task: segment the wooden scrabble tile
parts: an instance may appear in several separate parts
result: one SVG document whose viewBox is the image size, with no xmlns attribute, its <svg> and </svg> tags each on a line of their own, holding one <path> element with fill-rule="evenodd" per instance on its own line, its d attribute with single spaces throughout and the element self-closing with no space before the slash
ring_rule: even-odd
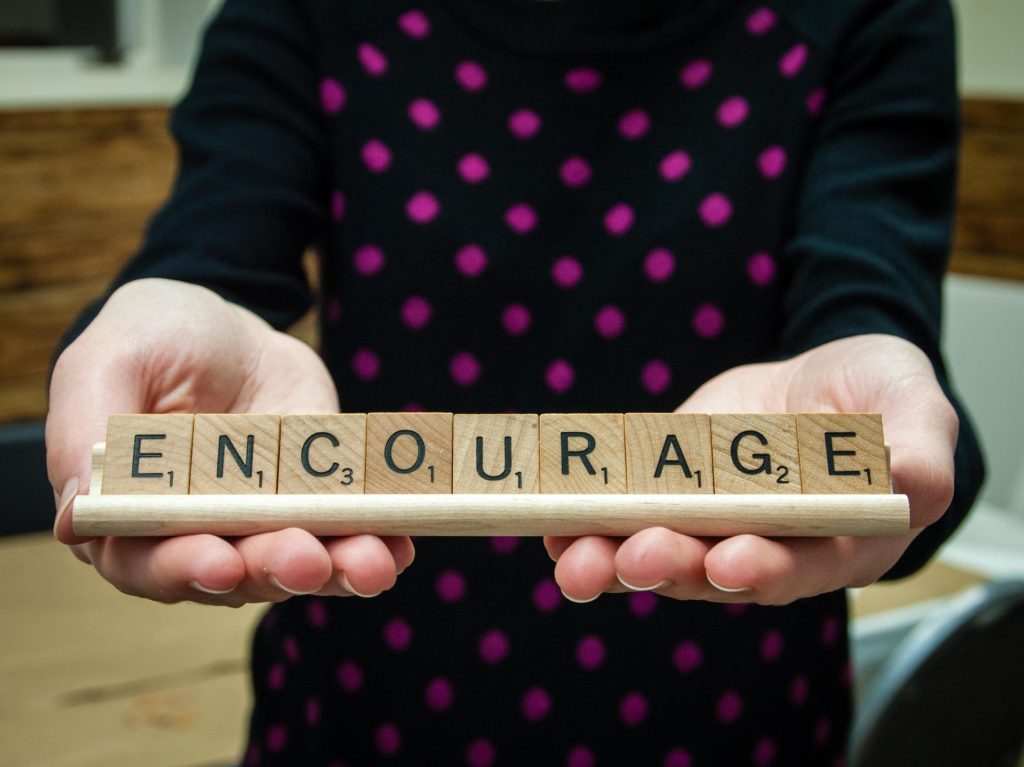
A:
<svg viewBox="0 0 1024 767">
<path fill-rule="evenodd" d="M 715 493 L 802 493 L 795 416 L 790 414 L 713 414 L 711 422 Z"/>
<path fill-rule="evenodd" d="M 313 493 L 336 494 L 364 493 L 366 416 L 363 412 L 325 415 L 284 415 L 281 420 L 281 444 L 278 471 L 278 494 L 306 494 Z"/>
<path fill-rule="evenodd" d="M 193 426 L 193 416 L 189 414 L 170 414 L 166 415 L 113 415 L 109 417 L 103 468 L 101 494 L 187 494 L 189 490 Z"/>
<path fill-rule="evenodd" d="M 628 493 L 714 493 L 712 462 L 710 419 L 708 415 L 669 413 L 626 413 L 625 418 L 625 437 Z"/>
<path fill-rule="evenodd" d="M 545 493 L 626 493 L 626 477 L 623 414 L 580 413 L 576 414 L 541 414 L 540 419 L 540 492 Z"/>
<path fill-rule="evenodd" d="M 801 474 L 804 493 L 890 493 L 889 467 L 884 440 L 881 416 L 877 414 L 799 414 L 797 420 Z"/>
<path fill-rule="evenodd" d="M 280 415 L 196 414 L 192 456 L 191 494 L 274 494 L 277 490 L 277 472 L 280 430 Z"/>
<path fill-rule="evenodd" d="M 453 493 L 536 493 L 538 489 L 539 453 L 538 416 L 533 414 L 494 415 L 475 414 L 456 414 L 454 418 L 453 443 Z"/>
<path fill-rule="evenodd" d="M 371 413 L 367 415 L 366 438 L 366 493 L 452 493 L 452 443 L 453 415 L 449 413 Z"/>
</svg>

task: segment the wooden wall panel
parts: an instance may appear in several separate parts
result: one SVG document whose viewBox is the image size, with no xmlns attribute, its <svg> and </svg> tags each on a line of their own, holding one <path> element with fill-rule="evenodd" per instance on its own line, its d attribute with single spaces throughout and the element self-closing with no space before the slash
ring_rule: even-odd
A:
<svg viewBox="0 0 1024 767">
<path fill-rule="evenodd" d="M 0 423 L 38 418 L 45 414 L 45 382 L 53 347 L 74 316 L 101 291 L 119 267 L 136 250 L 148 218 L 164 198 L 174 176 L 175 152 L 166 130 L 168 111 L 162 107 L 0 112 Z M 969 99 L 964 101 L 964 134 L 960 181 L 960 205 L 952 269 L 957 272 L 1024 280 L 1024 102 Z M 310 314 L 292 332 L 311 343 L 316 343 L 316 322 Z"/>
</svg>

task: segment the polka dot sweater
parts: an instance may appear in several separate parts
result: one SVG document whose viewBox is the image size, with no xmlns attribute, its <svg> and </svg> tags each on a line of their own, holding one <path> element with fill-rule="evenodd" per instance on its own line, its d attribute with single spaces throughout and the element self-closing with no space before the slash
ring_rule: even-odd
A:
<svg viewBox="0 0 1024 767">
<path fill-rule="evenodd" d="M 701 382 L 734 365 L 784 357 L 851 333 L 882 332 L 909 338 L 932 356 L 938 368 L 939 289 L 951 218 L 957 123 L 949 8 L 935 0 L 829 2 L 448 0 L 362 2 L 228 2 L 209 30 L 194 85 L 172 118 L 182 160 L 175 191 L 120 281 L 156 275 L 201 283 L 284 328 L 311 304 L 300 255 L 313 244 L 319 256 L 323 351 L 347 411 L 442 409 L 457 412 L 658 411 L 675 409 Z M 373 600 L 297 598 L 270 609 L 254 637 L 252 731 L 244 765 L 562 765 L 571 766 L 841 765 L 851 711 L 845 596 L 835 592 L 780 608 L 675 602 L 647 592 L 606 596 L 582 606 L 563 599 L 538 540 L 418 539 L 418 559 L 393 591 Z M 958 455 L 958 499 L 943 523 L 920 537 L 893 574 L 918 568 L 962 516 L 981 476 L 969 427 Z"/>
</svg>

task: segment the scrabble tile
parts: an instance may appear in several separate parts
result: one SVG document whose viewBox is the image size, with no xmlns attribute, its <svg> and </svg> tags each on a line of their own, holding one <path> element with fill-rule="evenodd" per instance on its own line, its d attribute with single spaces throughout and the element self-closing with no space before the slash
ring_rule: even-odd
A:
<svg viewBox="0 0 1024 767">
<path fill-rule="evenodd" d="M 452 493 L 452 443 L 453 415 L 449 413 L 371 413 L 367 415 L 366 440 L 366 493 Z"/>
<path fill-rule="evenodd" d="M 715 493 L 802 493 L 795 416 L 788 414 L 713 414 L 711 420 Z"/>
<path fill-rule="evenodd" d="M 884 441 L 881 416 L 877 414 L 799 414 L 797 420 L 801 474 L 804 493 L 890 493 L 889 467 Z"/>
<path fill-rule="evenodd" d="M 625 435 L 628 493 L 714 493 L 712 462 L 710 420 L 708 415 L 667 413 L 626 413 L 625 418 Z"/>
<path fill-rule="evenodd" d="M 191 494 L 274 494 L 277 490 L 277 470 L 280 429 L 280 415 L 196 414 L 192 456 Z"/>
<path fill-rule="evenodd" d="M 102 494 L 187 494 L 189 490 L 193 426 L 193 416 L 189 414 L 171 414 L 167 415 L 112 415 L 108 422 L 101 490 Z"/>
<path fill-rule="evenodd" d="M 324 415 L 284 415 L 281 420 L 281 444 L 278 471 L 278 494 L 359 494 L 364 492 L 366 415 L 361 412 Z"/>
<path fill-rule="evenodd" d="M 623 414 L 580 413 L 576 414 L 541 414 L 540 419 L 540 492 L 545 493 L 626 493 L 626 477 Z"/>
<path fill-rule="evenodd" d="M 539 462 L 539 417 L 535 414 L 495 415 L 473 414 L 456 414 L 454 418 L 453 441 L 453 493 L 536 493 L 538 488 Z"/>
</svg>

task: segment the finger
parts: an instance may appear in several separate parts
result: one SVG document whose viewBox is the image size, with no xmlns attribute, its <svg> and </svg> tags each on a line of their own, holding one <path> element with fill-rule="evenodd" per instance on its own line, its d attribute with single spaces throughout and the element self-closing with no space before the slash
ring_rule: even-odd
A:
<svg viewBox="0 0 1024 767">
<path fill-rule="evenodd" d="M 122 592 L 163 602 L 175 602 L 194 599 L 212 593 L 228 593 L 236 588 L 245 575 L 245 567 L 241 556 L 230 543 L 211 535 L 195 535 L 162 539 L 142 538 L 112 538 L 96 539 L 89 544 L 89 557 L 99 573 Z"/>
<path fill-rule="evenodd" d="M 544 536 L 543 543 L 548 554 L 552 561 L 557 562 L 571 544 L 578 539 L 574 536 Z"/>
<path fill-rule="evenodd" d="M 388 547 L 394 560 L 397 570 L 399 574 L 411 566 L 415 559 L 415 547 L 411 539 L 406 536 L 389 536 L 380 538 Z"/>
<path fill-rule="evenodd" d="M 721 541 L 710 550 L 705 558 L 705 567 L 709 583 L 723 593 L 761 604 L 784 605 L 799 599 L 845 588 L 868 585 L 888 571 L 905 549 L 911 536 L 888 538 L 851 538 L 847 537 L 780 539 L 769 539 L 751 535 L 741 535 Z M 721 595 L 711 593 L 711 597 L 720 599 Z"/>
<path fill-rule="evenodd" d="M 304 530 L 296 528 L 289 529 L 242 538 L 235 542 L 235 548 L 242 558 L 245 566 L 245 577 L 236 590 L 243 599 L 252 602 L 278 602 L 294 595 L 314 594 L 334 576 L 331 558 L 324 546 L 316 537 Z"/>
<path fill-rule="evenodd" d="M 555 579 L 565 596 L 573 602 L 588 602 L 597 598 L 600 594 L 617 586 L 615 566 L 615 554 L 620 541 L 600 536 L 583 536 L 571 543 L 562 554 L 555 567 Z"/>
<path fill-rule="evenodd" d="M 394 586 L 400 568 L 388 543 L 377 536 L 367 535 L 359 535 L 333 540 L 326 545 L 332 563 L 334 575 L 332 580 L 320 593 L 327 595 L 339 592 L 364 597 L 374 597 Z"/>
<path fill-rule="evenodd" d="M 707 597 L 709 583 L 706 578 L 704 561 L 710 546 L 700 539 L 680 534 L 664 528 L 650 528 L 632 536 L 619 547 L 615 557 L 615 563 L 618 579 L 631 590 L 654 590 L 677 599 L 693 599 Z"/>
</svg>

